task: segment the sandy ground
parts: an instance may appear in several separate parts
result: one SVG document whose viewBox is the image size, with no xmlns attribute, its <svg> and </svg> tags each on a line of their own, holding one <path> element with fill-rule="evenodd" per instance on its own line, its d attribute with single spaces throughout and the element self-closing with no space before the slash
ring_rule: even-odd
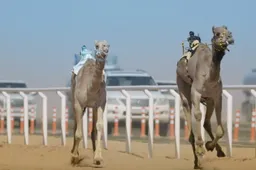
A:
<svg viewBox="0 0 256 170">
<path fill-rule="evenodd" d="M 70 151 L 72 143 L 72 138 L 67 138 L 67 146 L 61 146 L 61 142 L 60 138 L 53 137 L 49 137 L 49 141 L 48 146 L 42 146 L 42 137 L 38 136 L 30 136 L 30 146 L 24 146 L 24 138 L 21 136 L 13 136 L 11 145 L 6 144 L 6 136 L 0 136 L 0 170 L 58 170 L 91 169 L 95 169 L 90 166 L 92 162 L 92 154 L 91 145 L 89 145 L 89 149 L 84 149 L 80 146 L 80 155 L 86 157 L 77 168 L 70 165 Z M 147 144 L 133 141 L 132 144 L 132 154 L 125 153 L 125 142 L 109 141 L 109 149 L 103 151 L 104 163 L 104 167 L 101 169 L 110 170 L 167 170 L 186 170 L 193 169 L 193 158 L 190 145 L 182 145 L 181 150 L 181 159 L 178 160 L 174 158 L 175 153 L 174 144 L 154 144 L 154 156 L 152 159 L 148 159 L 147 154 Z M 256 159 L 254 158 L 255 152 L 254 148 L 233 148 L 233 158 L 224 158 L 220 159 L 216 158 L 216 152 L 207 152 L 203 164 L 205 170 L 222 170 L 226 169 L 233 170 L 238 170 L 243 169 L 252 170 L 256 168 Z"/>
</svg>

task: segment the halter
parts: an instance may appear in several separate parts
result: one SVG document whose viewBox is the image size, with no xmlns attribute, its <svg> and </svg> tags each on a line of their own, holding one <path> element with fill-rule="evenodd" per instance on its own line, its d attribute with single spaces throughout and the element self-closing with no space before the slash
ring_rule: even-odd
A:
<svg viewBox="0 0 256 170">
<path fill-rule="evenodd" d="M 224 50 L 231 51 L 227 48 L 229 44 L 227 40 L 226 43 L 226 44 L 222 42 L 216 43 L 215 43 L 212 45 L 216 44 L 215 47 L 216 50 L 219 51 L 226 51 Z M 225 32 L 223 32 L 222 34 L 221 32 L 220 39 L 221 41 L 224 36 L 225 36 Z M 216 47 L 217 44 L 218 47 Z"/>
<path fill-rule="evenodd" d="M 216 49 L 217 51 L 223 50 L 224 51 L 227 50 L 227 51 L 231 51 L 227 48 L 229 44 L 229 42 L 228 41 L 226 41 L 226 44 L 221 42 L 220 43 L 218 43 L 218 45 L 220 47 L 220 49 Z M 225 36 L 226 32 L 221 33 L 221 35 L 220 35 L 220 40 L 222 40 L 222 39 Z M 224 46 L 224 44 L 227 46 Z M 227 45 L 226 45 L 227 44 Z"/>
<path fill-rule="evenodd" d="M 95 49 L 95 59 L 99 61 L 100 62 L 105 62 L 106 58 L 96 57 L 103 54 L 107 56 L 107 53 L 102 50 Z"/>
</svg>

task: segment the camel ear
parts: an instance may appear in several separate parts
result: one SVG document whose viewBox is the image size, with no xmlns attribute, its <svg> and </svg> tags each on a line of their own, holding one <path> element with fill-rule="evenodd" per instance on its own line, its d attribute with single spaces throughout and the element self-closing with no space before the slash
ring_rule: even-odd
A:
<svg viewBox="0 0 256 170">
<path fill-rule="evenodd" d="M 212 26 L 212 32 L 214 35 L 215 31 L 215 26 Z"/>
<path fill-rule="evenodd" d="M 222 27 L 226 29 L 227 30 L 228 29 L 227 26 L 223 25 Z"/>
<path fill-rule="evenodd" d="M 98 40 L 95 40 L 94 42 L 95 46 L 98 42 Z"/>
</svg>

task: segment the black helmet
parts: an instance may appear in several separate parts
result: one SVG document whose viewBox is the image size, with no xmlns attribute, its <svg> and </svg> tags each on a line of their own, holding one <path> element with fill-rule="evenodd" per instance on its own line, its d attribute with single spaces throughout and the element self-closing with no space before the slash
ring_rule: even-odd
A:
<svg viewBox="0 0 256 170">
<path fill-rule="evenodd" d="M 190 31 L 189 34 L 190 36 L 194 36 L 194 32 L 192 31 Z"/>
</svg>

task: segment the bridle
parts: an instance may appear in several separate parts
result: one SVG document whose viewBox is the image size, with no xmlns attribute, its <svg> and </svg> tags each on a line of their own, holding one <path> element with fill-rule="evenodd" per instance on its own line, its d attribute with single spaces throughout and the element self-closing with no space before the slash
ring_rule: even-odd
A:
<svg viewBox="0 0 256 170">
<path fill-rule="evenodd" d="M 226 44 L 222 42 L 222 40 L 225 35 L 225 32 L 224 32 L 220 34 L 220 40 L 221 42 L 217 43 L 213 43 L 212 41 L 212 45 L 214 45 L 215 49 L 218 51 L 226 51 L 224 50 L 231 51 L 227 48 L 229 44 L 227 40 L 226 43 Z M 215 34 L 214 37 L 216 36 Z"/>
<path fill-rule="evenodd" d="M 105 62 L 106 61 L 106 57 L 97 57 L 98 56 L 106 55 L 107 56 L 108 53 L 107 53 L 102 50 L 95 49 L 95 59 L 100 62 Z"/>
</svg>

